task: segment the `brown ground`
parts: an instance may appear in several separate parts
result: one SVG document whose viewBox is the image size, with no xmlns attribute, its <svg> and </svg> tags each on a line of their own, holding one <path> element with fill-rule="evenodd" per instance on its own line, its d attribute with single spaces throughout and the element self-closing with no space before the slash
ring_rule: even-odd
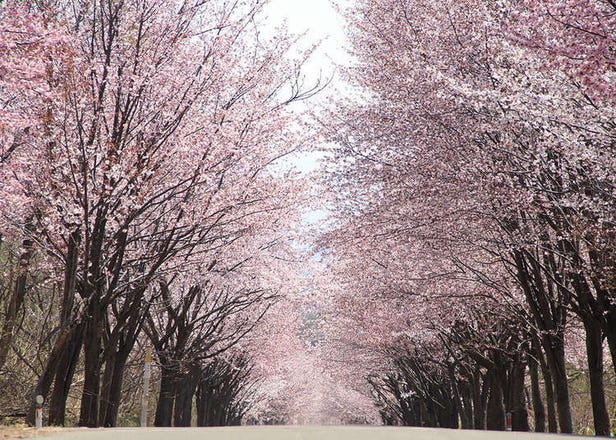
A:
<svg viewBox="0 0 616 440">
<path fill-rule="evenodd" d="M 30 427 L 17 425 L 11 426 L 0 426 L 0 440 L 12 440 L 19 439 L 43 437 L 52 433 L 64 430 L 64 428 L 52 427 L 47 427 L 39 429 L 34 428 Z"/>
</svg>

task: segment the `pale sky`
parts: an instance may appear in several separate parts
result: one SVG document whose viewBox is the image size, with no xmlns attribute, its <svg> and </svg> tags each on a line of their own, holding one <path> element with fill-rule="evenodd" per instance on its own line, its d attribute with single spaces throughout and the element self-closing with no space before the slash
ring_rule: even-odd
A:
<svg viewBox="0 0 616 440">
<path fill-rule="evenodd" d="M 344 30 L 344 21 L 332 4 L 332 0 L 270 0 L 265 10 L 268 27 L 274 29 L 285 22 L 290 32 L 299 35 L 303 34 L 301 47 L 306 48 L 318 43 L 319 46 L 303 70 L 309 84 L 314 84 L 320 76 L 324 82 L 333 77 L 333 82 L 328 89 L 334 89 L 336 76 L 336 65 L 344 64 L 348 59 L 345 48 L 347 41 Z M 313 152 L 305 154 L 300 153 L 294 157 L 293 161 L 296 168 L 303 172 L 309 172 L 319 167 L 318 161 L 322 156 Z M 330 90 L 325 90 L 318 96 L 308 101 L 306 105 L 313 106 L 327 95 Z M 336 0 L 340 2 L 349 0 Z"/>
<path fill-rule="evenodd" d="M 274 29 L 286 21 L 288 30 L 294 34 L 304 34 L 301 47 L 305 48 L 319 42 L 319 46 L 309 62 L 304 68 L 304 73 L 310 83 L 315 81 L 321 76 L 324 81 L 332 77 L 334 82 L 336 78 L 336 65 L 344 64 L 348 58 L 345 51 L 345 47 L 347 43 L 344 30 L 344 22 L 332 5 L 332 0 L 271 0 L 265 11 L 268 27 Z M 320 166 L 322 154 L 312 151 L 294 154 L 289 160 L 293 167 L 304 173 L 308 173 L 317 170 Z M 306 213 L 303 220 L 308 223 L 323 222 L 328 216 L 326 209 L 316 209 Z M 315 105 L 317 101 L 327 96 L 328 90 L 324 90 L 319 96 L 308 101 L 305 105 Z M 330 84 L 329 89 L 333 89 L 334 84 Z"/>
<path fill-rule="evenodd" d="M 295 34 L 305 33 L 304 41 L 305 47 L 320 41 L 320 46 L 308 67 L 311 74 L 318 74 L 321 70 L 325 76 L 330 76 L 334 71 L 334 60 L 339 63 L 346 58 L 345 51 L 346 39 L 343 28 L 344 22 L 332 5 L 330 0 L 271 0 L 265 12 L 273 28 L 286 20 L 289 31 Z"/>
</svg>

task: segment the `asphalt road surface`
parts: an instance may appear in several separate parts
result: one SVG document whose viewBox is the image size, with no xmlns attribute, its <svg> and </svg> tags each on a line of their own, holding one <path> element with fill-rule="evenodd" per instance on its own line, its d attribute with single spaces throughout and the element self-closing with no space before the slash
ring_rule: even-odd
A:
<svg viewBox="0 0 616 440">
<path fill-rule="evenodd" d="M 508 432 L 476 431 L 470 431 L 424 428 L 380 427 L 336 426 L 252 426 L 250 427 L 201 428 L 125 428 L 103 429 L 78 429 L 52 433 L 44 436 L 45 439 L 54 440 L 165 440 L 169 439 L 178 440 L 476 440 L 552 440 L 566 438 L 570 440 L 588 438 L 568 435 L 562 435 Z"/>
</svg>

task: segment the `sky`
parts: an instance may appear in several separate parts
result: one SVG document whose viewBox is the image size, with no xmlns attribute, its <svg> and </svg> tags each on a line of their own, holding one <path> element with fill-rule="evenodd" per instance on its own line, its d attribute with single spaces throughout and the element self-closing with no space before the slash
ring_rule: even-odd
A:
<svg viewBox="0 0 616 440">
<path fill-rule="evenodd" d="M 320 68 L 327 73 L 332 73 L 334 69 L 334 64 L 332 60 L 340 60 L 345 58 L 344 46 L 346 45 L 346 39 L 344 33 L 344 22 L 332 5 L 332 0 L 271 0 L 265 13 L 269 18 L 268 22 L 274 27 L 286 21 L 288 28 L 292 33 L 299 34 L 306 33 L 304 38 L 307 45 L 321 41 L 320 46 L 309 66 L 310 70 L 316 69 L 317 73 Z"/>
<path fill-rule="evenodd" d="M 301 47 L 308 47 L 316 43 L 320 44 L 304 69 L 309 84 L 314 83 L 320 77 L 326 80 L 332 78 L 331 89 L 336 84 L 336 66 L 348 60 L 345 49 L 347 42 L 344 30 L 344 21 L 332 4 L 332 0 L 270 0 L 265 12 L 267 26 L 273 30 L 285 22 L 291 33 L 299 35 L 303 34 Z M 309 173 L 318 169 L 322 154 L 314 152 L 297 153 L 290 159 L 293 167 L 304 173 Z M 316 209 L 306 213 L 304 221 L 309 223 L 320 222 L 326 219 L 327 211 L 323 209 Z M 329 91 L 325 90 L 320 95 L 325 97 Z M 313 106 L 319 97 L 310 101 Z"/>
</svg>

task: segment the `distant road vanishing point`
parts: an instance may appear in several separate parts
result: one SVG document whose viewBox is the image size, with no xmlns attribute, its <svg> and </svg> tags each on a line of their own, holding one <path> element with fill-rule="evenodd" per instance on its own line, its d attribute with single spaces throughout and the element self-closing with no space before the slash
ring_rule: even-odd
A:
<svg viewBox="0 0 616 440">
<path fill-rule="evenodd" d="M 587 437 L 564 435 L 513 432 L 478 431 L 425 428 L 358 426 L 247 426 L 245 427 L 196 428 L 132 428 L 76 429 L 56 432 L 44 438 L 51 440 L 163 440 L 171 439 L 186 440 L 476 440 L 554 440 L 559 438 L 576 439 L 589 439 Z"/>
</svg>

